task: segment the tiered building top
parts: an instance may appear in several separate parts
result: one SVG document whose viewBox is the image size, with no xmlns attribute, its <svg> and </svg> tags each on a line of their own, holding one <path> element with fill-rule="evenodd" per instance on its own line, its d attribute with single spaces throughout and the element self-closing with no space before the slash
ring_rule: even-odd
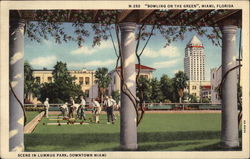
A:
<svg viewBox="0 0 250 159">
<path fill-rule="evenodd" d="M 186 47 L 185 51 L 184 66 L 184 71 L 189 78 L 190 81 L 204 81 L 205 79 L 205 59 L 204 48 L 202 42 L 196 37 L 198 36 L 193 36 L 193 37 L 189 42 Z"/>
</svg>

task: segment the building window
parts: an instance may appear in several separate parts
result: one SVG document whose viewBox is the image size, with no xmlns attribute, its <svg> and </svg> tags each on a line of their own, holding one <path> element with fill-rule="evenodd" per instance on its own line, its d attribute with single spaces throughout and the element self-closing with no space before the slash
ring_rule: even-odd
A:
<svg viewBox="0 0 250 159">
<path fill-rule="evenodd" d="M 79 77 L 79 83 L 82 85 L 84 81 L 83 82 L 83 77 Z"/>
<path fill-rule="evenodd" d="M 88 98 L 89 96 L 89 90 L 85 90 L 85 93 Z"/>
<path fill-rule="evenodd" d="M 47 79 L 50 84 L 52 81 L 52 77 L 48 77 Z"/>
<path fill-rule="evenodd" d="M 90 84 L 90 78 L 89 77 L 85 77 L 85 84 L 88 85 Z"/>
<path fill-rule="evenodd" d="M 192 89 L 195 90 L 196 88 L 196 86 L 192 86 Z"/>
<path fill-rule="evenodd" d="M 41 82 L 41 78 L 40 77 L 36 77 L 35 79 L 37 83 L 38 81 L 39 85 Z"/>
<path fill-rule="evenodd" d="M 144 77 L 144 78 L 148 79 L 148 75 L 140 75 L 140 77 Z"/>
</svg>

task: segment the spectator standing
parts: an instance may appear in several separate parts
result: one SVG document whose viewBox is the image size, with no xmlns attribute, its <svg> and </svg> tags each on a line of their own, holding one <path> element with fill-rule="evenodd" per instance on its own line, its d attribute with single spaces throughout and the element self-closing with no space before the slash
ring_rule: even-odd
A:
<svg viewBox="0 0 250 159">
<path fill-rule="evenodd" d="M 114 111 L 117 104 L 116 101 L 111 97 L 113 96 L 109 96 L 109 99 L 111 103 L 112 107 L 112 115 L 114 120 L 116 120 L 116 117 Z M 113 121 L 112 122 L 113 124 Z"/>
<path fill-rule="evenodd" d="M 111 99 L 107 96 L 106 97 L 104 103 L 105 108 L 106 106 L 107 116 L 107 120 L 108 120 L 107 124 L 110 124 L 110 120 L 111 121 L 113 125 L 114 123 L 113 108 L 113 103 Z"/>
<path fill-rule="evenodd" d="M 80 96 L 80 100 L 81 100 L 79 108 L 78 106 L 77 114 L 80 120 L 84 120 L 82 119 L 86 120 L 85 114 L 84 110 L 85 111 L 86 102 L 83 97 L 84 96 Z"/>
<path fill-rule="evenodd" d="M 48 118 L 49 108 L 50 107 L 49 102 L 49 98 L 45 98 L 47 99 L 45 100 L 44 104 L 46 111 L 46 118 Z"/>
<path fill-rule="evenodd" d="M 73 118 L 74 107 L 75 103 L 73 97 L 70 97 L 69 106 L 68 105 L 69 114 L 69 118 Z"/>
</svg>

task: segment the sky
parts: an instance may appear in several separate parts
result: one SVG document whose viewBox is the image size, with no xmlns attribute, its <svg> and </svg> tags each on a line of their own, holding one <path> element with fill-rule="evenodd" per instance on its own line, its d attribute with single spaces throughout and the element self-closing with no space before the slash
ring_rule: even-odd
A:
<svg viewBox="0 0 250 159">
<path fill-rule="evenodd" d="M 25 44 L 24 48 L 25 54 L 25 60 L 29 62 L 33 69 L 43 69 L 41 68 L 53 69 L 53 67 L 57 61 L 61 61 L 66 62 L 69 70 L 73 69 L 76 70 L 76 69 L 80 70 L 84 68 L 94 70 L 99 67 L 107 67 L 111 72 L 115 67 L 116 57 L 113 46 L 111 40 L 103 41 L 100 46 L 92 47 L 92 39 L 93 33 L 91 33 L 90 27 L 90 38 L 87 38 L 85 42 L 82 47 L 79 47 L 76 42 L 71 42 L 59 44 L 55 43 L 53 39 L 45 40 L 43 39 L 41 43 L 38 43 L 30 40 L 29 38 L 25 37 Z M 163 74 L 167 74 L 171 79 L 177 71 L 180 70 L 184 71 L 184 56 L 186 44 L 190 41 L 193 36 L 195 35 L 200 39 L 203 44 L 205 51 L 205 74 L 206 80 L 210 80 L 210 69 L 221 66 L 221 47 L 213 45 L 211 40 L 207 39 L 205 36 L 201 37 L 194 32 L 187 32 L 185 35 L 184 40 L 179 40 L 170 44 L 170 45 L 164 48 L 165 42 L 164 38 L 158 33 L 156 31 L 156 35 L 151 38 L 146 48 L 141 57 L 141 64 L 157 69 L 153 72 L 153 76 L 159 79 Z M 70 23 L 63 24 L 65 28 L 67 33 L 73 34 Z M 239 31 L 237 34 L 237 42 L 239 37 Z"/>
</svg>

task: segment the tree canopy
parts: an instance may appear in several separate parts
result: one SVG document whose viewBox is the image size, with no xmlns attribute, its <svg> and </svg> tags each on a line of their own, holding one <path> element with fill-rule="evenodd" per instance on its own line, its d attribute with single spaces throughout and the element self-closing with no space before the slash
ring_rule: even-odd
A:
<svg viewBox="0 0 250 159">
<path fill-rule="evenodd" d="M 151 94 L 152 90 L 150 80 L 142 76 L 141 75 L 138 79 L 137 92 L 137 97 L 141 100 L 143 100 L 143 102 L 151 102 Z"/>
<path fill-rule="evenodd" d="M 99 96 L 101 99 L 102 102 L 103 100 L 103 98 L 105 94 L 106 90 L 108 87 L 111 81 L 111 78 L 108 73 L 108 69 L 104 67 L 100 68 L 97 68 L 95 75 L 96 80 L 94 81 L 98 84 L 98 88 Z"/>
<path fill-rule="evenodd" d="M 162 93 L 164 97 L 165 101 L 176 101 L 176 95 L 174 87 L 174 83 L 173 79 L 169 78 L 168 75 L 164 74 L 160 79 L 160 85 Z"/>
<path fill-rule="evenodd" d="M 182 71 L 178 71 L 175 75 L 174 80 L 174 85 L 176 89 L 176 91 L 177 91 L 180 98 L 180 102 L 181 102 L 181 98 L 183 97 L 184 90 L 187 86 L 187 81 L 189 80 L 186 74 Z"/>
<path fill-rule="evenodd" d="M 26 61 L 25 60 L 24 67 L 24 94 L 25 102 L 30 102 L 31 99 L 28 97 L 33 96 L 37 96 L 39 93 L 40 86 L 38 82 L 36 82 L 34 77 L 33 76 L 33 72 L 32 68 L 28 62 Z"/>
<path fill-rule="evenodd" d="M 49 98 L 51 103 L 63 103 L 69 100 L 70 96 L 74 98 L 84 94 L 82 90 L 81 91 L 81 86 L 75 83 L 75 79 L 77 78 L 71 76 L 67 68 L 67 64 L 60 61 L 58 62 L 57 62 L 52 73 L 53 77 L 53 81 L 50 83 L 46 83 L 42 84 L 41 89 L 41 95 L 40 100 L 43 101 L 47 98 Z"/>
<path fill-rule="evenodd" d="M 59 43 L 71 41 L 75 41 L 79 46 L 83 45 L 90 35 L 90 31 L 86 25 L 90 22 L 93 17 L 93 13 L 89 10 L 79 10 L 72 12 L 69 10 L 34 10 L 34 19 L 39 20 L 36 22 L 28 21 L 27 26 L 27 35 L 29 39 L 41 42 L 41 39 L 47 39 L 52 36 L 56 43 Z M 141 35 L 138 35 L 140 31 L 137 31 L 137 39 L 146 40 L 146 37 L 150 36 L 150 32 L 148 28 L 152 27 L 156 28 L 165 39 L 166 41 L 165 46 L 169 45 L 171 42 L 184 39 L 184 34 L 189 31 L 195 31 L 201 36 L 205 36 L 215 44 L 220 46 L 221 32 L 217 25 L 213 25 L 212 32 L 208 32 L 206 28 L 202 27 L 207 24 L 213 24 L 212 17 L 219 15 L 227 14 L 228 10 L 214 10 L 199 19 L 198 23 L 192 23 L 197 20 L 197 10 L 185 10 L 180 14 L 178 19 L 171 18 L 172 10 L 156 10 L 149 16 L 145 19 L 143 23 L 139 24 L 141 31 Z M 102 40 L 106 40 L 110 38 L 110 31 L 117 28 L 114 25 L 118 24 L 119 15 L 123 10 L 98 10 L 98 23 L 94 21 L 91 25 L 91 28 L 94 34 L 92 41 L 94 46 L 96 45 L 100 45 Z M 68 35 L 63 25 L 63 21 L 67 21 L 69 13 L 71 15 L 71 19 L 72 25 L 74 31 L 74 35 Z M 174 25 L 165 25 L 167 24 L 176 24 Z M 150 24 L 152 25 L 145 25 Z"/>
</svg>

